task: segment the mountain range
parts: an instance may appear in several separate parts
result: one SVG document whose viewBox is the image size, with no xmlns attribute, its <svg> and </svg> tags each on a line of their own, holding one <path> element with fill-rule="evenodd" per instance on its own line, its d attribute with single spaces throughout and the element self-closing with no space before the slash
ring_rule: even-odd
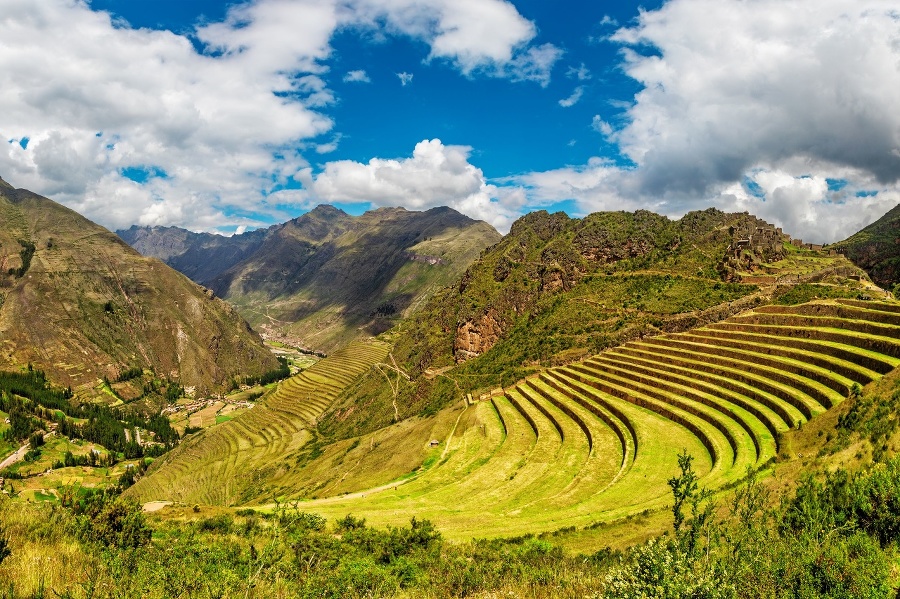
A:
<svg viewBox="0 0 900 599">
<path fill-rule="evenodd" d="M 502 236 L 486 223 L 475 221 L 447 207 L 418 212 L 397 208 L 379 208 L 355 217 L 333 206 L 322 205 L 299 217 L 270 228 L 227 237 L 194 233 L 171 227 L 134 227 L 116 232 L 126 241 L 145 255 L 159 258 L 230 302 L 257 330 L 277 339 L 291 340 L 308 348 L 331 352 L 357 337 L 380 334 L 410 314 L 438 289 L 453 283 L 484 249 L 498 242 Z"/>
</svg>

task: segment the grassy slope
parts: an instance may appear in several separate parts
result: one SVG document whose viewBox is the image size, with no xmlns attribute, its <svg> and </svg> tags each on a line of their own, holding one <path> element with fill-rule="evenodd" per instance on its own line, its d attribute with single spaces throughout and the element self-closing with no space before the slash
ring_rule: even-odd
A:
<svg viewBox="0 0 900 599">
<path fill-rule="evenodd" d="M 498 385 L 507 386 L 540 367 L 570 361 L 658 328 L 686 328 L 696 322 L 679 323 L 687 316 L 755 292 L 755 287 L 724 283 L 715 268 L 730 240 L 728 225 L 749 217 L 710 210 L 691 214 L 676 222 L 645 211 L 594 214 L 577 221 L 562 213 L 533 212 L 516 222 L 509 234 L 468 269 L 459 284 L 442 290 L 418 313 L 400 327 L 395 339 L 394 357 L 415 382 L 400 390 L 401 417 L 432 413 L 467 392 L 479 393 Z M 323 434 L 334 439 L 374 430 L 392 422 L 391 393 L 375 379 L 360 382 L 323 422 Z M 458 328 L 469 322 L 486 342 L 478 349 L 480 356 L 456 366 L 466 355 L 458 340 Z M 367 406 L 365 420 L 346 416 L 348 408 L 359 403 Z M 422 376 L 430 369 L 440 369 L 444 376 Z M 709 315 L 714 320 L 729 315 L 725 314 Z"/>
<path fill-rule="evenodd" d="M 128 494 L 143 501 L 160 500 L 174 500 L 189 503 L 231 505 L 282 496 L 286 493 L 293 493 L 298 486 L 296 466 L 302 462 L 304 449 L 310 440 L 310 428 L 337 393 L 352 380 L 370 371 L 373 364 L 382 360 L 387 350 L 384 344 L 372 341 L 355 343 L 285 381 L 253 407 L 228 420 L 190 436 L 177 448 L 153 464 L 153 471 L 128 490 Z"/>
<path fill-rule="evenodd" d="M 695 465 L 707 488 L 731 486 L 746 475 L 747 468 L 767 468 L 772 461 L 791 462 L 798 426 L 807 420 L 792 404 L 814 406 L 809 414 L 831 419 L 826 405 L 841 404 L 854 382 L 872 383 L 866 390 L 882 385 L 880 373 L 831 356 L 839 347 L 814 335 L 805 350 L 790 347 L 791 337 L 737 345 L 744 359 L 729 357 L 730 346 L 716 336 L 702 337 L 711 352 L 707 357 L 696 339 L 708 329 L 692 331 L 658 338 L 698 345 L 692 358 L 684 358 L 681 383 L 672 377 L 672 366 L 681 367 L 654 338 L 628 344 L 649 356 L 650 367 L 638 372 L 621 347 L 584 363 L 584 371 L 572 367 L 554 368 L 505 390 L 505 395 L 469 405 L 462 403 L 441 411 L 435 419 L 411 419 L 353 440 L 325 446 L 321 457 L 303 463 L 314 476 L 328 482 L 313 493 L 296 488 L 302 509 L 337 519 L 350 512 L 380 526 L 401 524 L 412 514 L 435 521 L 448 537 L 461 540 L 477 536 L 504 536 L 567 529 L 560 537 L 576 548 L 593 549 L 615 542 L 631 543 L 666 523 L 667 481 L 679 450 L 686 449 L 697 458 Z M 832 329 L 869 328 L 851 323 L 897 320 L 889 313 L 863 306 L 825 302 L 774 310 L 765 307 L 725 322 L 741 323 L 759 318 L 777 319 L 816 313 L 823 335 Z M 861 362 L 877 358 L 880 371 L 890 371 L 900 358 L 900 324 L 893 324 L 891 342 L 875 353 L 868 333 L 851 331 L 842 351 L 854 353 Z M 599 419 L 588 407 L 599 399 L 616 411 L 612 421 L 628 422 L 634 443 L 617 438 L 614 423 Z M 854 373 L 855 381 L 814 364 L 819 360 L 834 360 L 835 368 Z M 768 353 L 807 352 L 803 361 Z M 711 364 L 708 378 L 696 378 L 706 364 Z M 560 394 L 549 383 L 555 381 L 570 390 Z M 438 447 L 429 447 L 428 439 L 440 433 Z M 671 413 L 681 414 L 688 424 L 673 421 Z M 729 387 L 715 382 L 714 377 L 729 381 Z M 590 386 L 599 380 L 603 393 Z M 572 392 L 586 399 L 575 403 Z M 600 368 L 604 361 L 613 366 L 611 370 Z M 730 367 L 715 360 L 732 360 Z M 628 391 L 617 398 L 616 388 Z M 777 413 L 769 405 L 783 406 Z"/>
<path fill-rule="evenodd" d="M 567 291 L 564 286 L 539 296 L 531 307 L 533 315 L 481 357 L 442 373 L 431 372 L 429 385 L 446 396 L 444 409 L 408 403 L 415 387 L 385 367 L 351 383 L 333 408 L 311 428 L 312 438 L 292 455 L 298 468 L 277 487 L 285 497 L 304 499 L 303 508 L 337 518 L 349 512 L 365 515 L 372 523 L 397 525 L 412 512 L 434 520 L 453 538 L 517 534 L 570 527 L 580 530 L 574 542 L 589 544 L 587 532 L 597 522 L 620 522 L 623 540 L 641 536 L 629 527 L 636 519 L 654 521 L 665 504 L 674 454 L 685 448 L 695 455 L 704 483 L 715 488 L 733 484 L 745 475 L 747 467 L 765 467 L 779 451 L 778 439 L 795 425 L 839 402 L 850 389 L 851 379 L 815 364 L 831 361 L 832 341 L 816 338 L 814 346 L 798 349 L 775 340 L 770 347 L 718 328 L 699 329 L 691 334 L 655 337 L 627 345 L 639 354 L 612 352 L 578 366 L 542 370 L 539 358 L 560 359 L 561 354 L 535 355 L 535 331 L 547 331 L 581 343 L 600 327 L 632 322 L 657 332 L 718 321 L 731 312 L 758 303 L 743 299 L 753 288 L 715 281 L 711 249 L 691 241 L 679 274 L 661 274 L 648 259 L 637 256 L 605 266 L 601 272 L 581 276 Z M 507 367 L 500 349 L 513 347 L 531 359 L 527 369 L 543 374 L 507 387 L 502 396 L 471 404 L 461 401 L 474 363 L 486 370 Z M 894 317 L 848 305 L 826 304 L 813 309 L 825 331 L 843 327 L 863 331 L 874 324 L 840 325 L 837 318 L 888 320 Z M 738 328 L 808 317 L 804 307 L 772 310 L 764 307 L 729 322 Z M 838 368 L 864 383 L 881 375 L 870 368 L 856 369 L 851 360 Z M 854 350 L 863 362 L 881 360 L 879 368 L 891 368 L 894 358 L 876 357 L 870 349 Z M 682 237 L 654 259 L 680 265 L 669 253 L 686 242 Z M 426 413 L 390 425 L 396 414 L 416 413 L 416 408 Z M 780 270 L 808 270 L 807 265 L 785 261 Z M 609 336 L 608 345 L 637 335 Z M 387 380 L 401 389 L 395 397 Z M 804 287 L 803 296 L 821 288 Z M 486 387 L 480 380 L 469 388 Z M 685 354 L 673 360 L 673 350 Z M 754 364 L 742 364 L 740 355 Z"/>
</svg>

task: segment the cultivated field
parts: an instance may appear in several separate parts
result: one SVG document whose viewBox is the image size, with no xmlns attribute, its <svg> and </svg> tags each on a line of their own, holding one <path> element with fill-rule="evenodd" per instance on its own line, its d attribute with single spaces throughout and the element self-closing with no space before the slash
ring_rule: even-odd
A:
<svg viewBox="0 0 900 599">
<path fill-rule="evenodd" d="M 297 451 L 311 438 L 308 430 L 345 385 L 359 377 L 387 355 L 388 345 L 378 342 L 356 342 L 281 383 L 276 390 L 249 409 L 227 421 L 195 434 L 184 441 L 177 449 L 154 464 L 150 474 L 142 479 L 127 492 L 142 501 L 167 500 L 189 503 L 232 505 L 282 495 L 285 488 L 290 488 L 291 465 L 296 461 Z"/>
<path fill-rule="evenodd" d="M 715 489 L 743 479 L 749 468 L 763 469 L 778 456 L 780 435 L 838 404 L 855 389 L 881 377 L 900 363 L 900 304 L 834 299 L 793 306 L 764 306 L 703 328 L 630 342 L 573 365 L 549 369 L 505 389 L 502 395 L 464 407 L 452 432 L 437 448 L 421 447 L 422 455 L 432 455 L 418 472 L 368 491 L 302 502 L 300 508 L 337 519 L 351 513 L 378 525 L 400 525 L 414 515 L 430 519 L 449 537 L 460 538 L 514 535 L 615 520 L 664 506 L 671 499 L 667 481 L 676 469 L 676 455 L 684 449 L 693 455 L 704 486 Z"/>
</svg>

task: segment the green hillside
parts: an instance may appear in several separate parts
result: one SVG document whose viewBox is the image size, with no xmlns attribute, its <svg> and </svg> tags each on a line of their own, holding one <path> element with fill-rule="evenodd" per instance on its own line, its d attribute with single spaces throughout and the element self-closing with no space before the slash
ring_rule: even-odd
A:
<svg viewBox="0 0 900 599">
<path fill-rule="evenodd" d="M 829 247 L 841 252 L 867 272 L 876 283 L 889 291 L 900 282 L 900 212 L 900 206 L 896 206 L 879 219 L 848 238 Z"/>
<path fill-rule="evenodd" d="M 340 347 L 360 335 L 381 333 L 415 310 L 438 289 L 453 282 L 484 248 L 499 240 L 499 236 L 488 224 L 474 221 L 448 208 L 419 212 L 382 208 L 354 218 L 332 207 L 321 206 L 305 215 L 287 223 L 272 234 L 254 255 L 221 275 L 211 284 L 218 293 L 232 303 L 255 326 L 273 336 L 297 340 L 304 346 L 326 351 Z"/>
<path fill-rule="evenodd" d="M 714 209 L 690 213 L 676 222 L 646 211 L 591 214 L 583 219 L 571 219 L 563 213 L 532 212 L 515 223 L 509 234 L 467 270 L 459 284 L 440 291 L 424 308 L 395 331 L 393 355 L 412 381 L 401 383 L 397 398 L 400 419 L 413 415 L 434 413 L 467 392 L 477 397 L 497 387 L 507 387 L 545 367 L 566 364 L 627 341 L 664 332 L 676 332 L 722 320 L 741 311 L 783 296 L 790 290 L 805 290 L 794 302 L 829 296 L 868 296 L 866 275 L 841 256 L 798 249 L 780 241 L 770 244 L 777 250 L 764 254 L 742 249 L 740 271 L 733 267 L 733 247 L 744 229 L 762 227 L 775 232 L 773 227 L 747 214 L 728 214 Z M 336 439 L 368 432 L 389 424 L 396 418 L 391 406 L 393 392 L 374 378 L 355 385 L 320 425 L 327 435 Z M 353 404 L 373 405 L 363 419 L 347 413 Z M 742 279 L 762 281 L 763 285 L 741 283 Z"/>
<path fill-rule="evenodd" d="M 793 246 L 782 233 L 749 215 L 707 210 L 674 221 L 649 213 L 605 213 L 577 219 L 537 212 L 516 222 L 509 236 L 483 252 L 454 285 L 441 289 L 411 317 L 376 339 L 355 342 L 271 388 L 259 401 L 187 437 L 143 472 L 147 461 L 115 470 L 120 480 L 138 479 L 121 497 L 67 486 L 60 474 L 78 469 L 63 463 L 44 481 L 55 486 L 27 490 L 33 501 L 57 502 L 58 533 L 38 533 L 42 509 L 0 500 L 0 529 L 15 532 L 0 578 L 20 594 L 94 588 L 141 595 L 465 597 L 637 597 L 652 583 L 670 597 L 726 597 L 789 596 L 890 597 L 894 593 L 896 454 L 900 433 L 895 407 L 900 359 L 900 309 L 842 256 Z M 31 269 L 28 245 L 20 243 L 19 262 L 9 253 L 9 278 Z M 38 571 L 26 555 L 46 556 L 66 550 L 69 559 Z M 309 227 L 290 243 L 328 239 L 333 227 Z M 148 521 L 129 500 L 160 510 Z M 294 255 L 299 264 L 318 260 L 312 250 Z M 90 486 L 114 486 L 107 480 L 81 478 Z M 269 275 L 252 283 L 278 287 Z"/>
</svg>

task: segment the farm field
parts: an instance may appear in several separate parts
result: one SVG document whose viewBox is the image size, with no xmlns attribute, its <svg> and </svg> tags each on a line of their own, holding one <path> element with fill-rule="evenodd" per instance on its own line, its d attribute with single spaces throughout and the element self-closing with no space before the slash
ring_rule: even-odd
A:
<svg viewBox="0 0 900 599">
<path fill-rule="evenodd" d="M 300 502 L 301 509 L 335 519 L 352 514 L 378 526 L 404 524 L 412 514 L 432 520 L 450 538 L 509 536 L 615 521 L 663 507 L 672 500 L 667 482 L 680 451 L 692 454 L 703 486 L 717 490 L 745 479 L 748 469 L 764 470 L 779 456 L 779 436 L 839 404 L 858 388 L 878 379 L 900 363 L 900 305 L 852 300 L 826 300 L 795 306 L 762 306 L 724 321 L 683 333 L 662 335 L 628 343 L 578 363 L 546 370 L 505 389 L 503 395 L 455 408 L 458 420 L 451 434 L 435 448 L 421 447 L 422 456 L 430 456 L 416 473 L 392 480 L 382 480 L 370 490 Z"/>
</svg>

